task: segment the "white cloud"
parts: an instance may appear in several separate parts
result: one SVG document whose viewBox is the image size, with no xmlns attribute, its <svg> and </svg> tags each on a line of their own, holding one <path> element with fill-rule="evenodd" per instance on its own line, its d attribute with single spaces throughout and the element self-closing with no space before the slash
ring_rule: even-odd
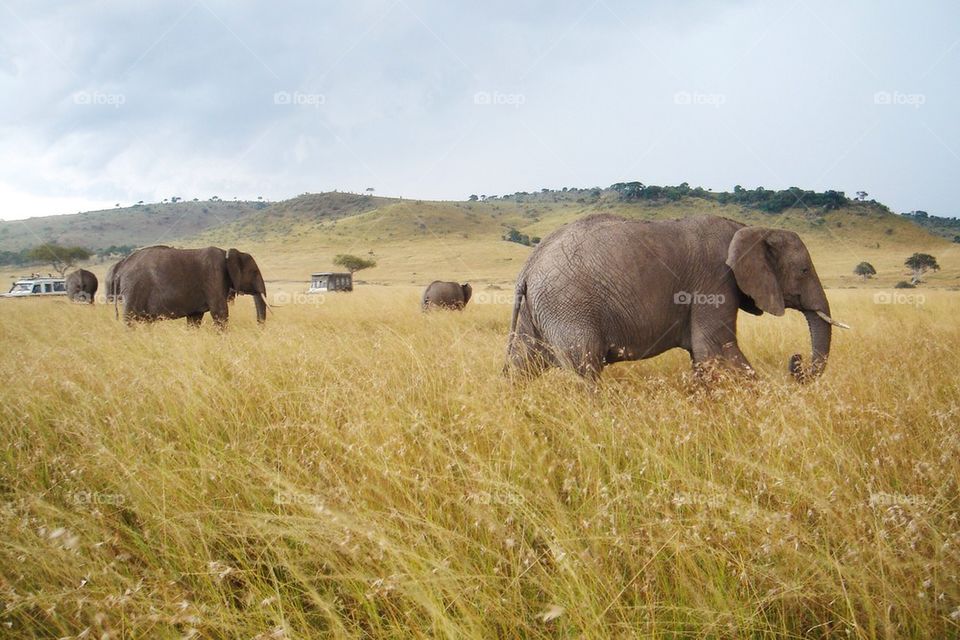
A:
<svg viewBox="0 0 960 640">
<path fill-rule="evenodd" d="M 636 3 L 620 0 L 513 3 L 502 0 L 468 6 L 431 0 L 382 0 L 326 6 L 300 1 L 277 8 L 214 0 L 106 5 L 81 2 L 66 4 L 21 1 L 9 3 L 10 20 L 0 42 L 0 175 L 18 198 L 18 211 L 46 211 L 56 203 L 99 203 L 170 197 L 285 197 L 306 191 L 376 187 L 377 192 L 427 198 L 557 187 L 606 185 L 627 178 L 652 183 L 688 182 L 718 189 L 745 186 L 863 189 L 899 210 L 918 208 L 956 216 L 952 184 L 960 163 L 960 123 L 955 119 L 960 48 L 953 47 L 959 8 L 945 1 L 915 6 L 906 11 L 862 1 L 841 6 L 825 2 Z M 872 98 L 880 90 L 924 95 L 923 109 L 885 109 Z M 313 97 L 278 105 L 276 92 Z M 478 105 L 477 93 L 508 97 Z"/>
</svg>

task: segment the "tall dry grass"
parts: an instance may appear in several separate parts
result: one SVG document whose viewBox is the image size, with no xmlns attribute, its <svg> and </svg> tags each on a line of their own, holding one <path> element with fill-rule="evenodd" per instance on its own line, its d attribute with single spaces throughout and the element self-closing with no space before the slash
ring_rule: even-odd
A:
<svg viewBox="0 0 960 640">
<path fill-rule="evenodd" d="M 960 294 L 923 290 L 924 304 L 875 304 L 869 291 L 830 291 L 833 313 L 855 329 L 837 333 L 828 373 L 813 385 L 798 387 L 783 370 L 789 354 L 810 349 L 801 316 L 741 318 L 741 345 L 760 373 L 759 382 L 726 381 L 706 391 L 694 382 L 684 353 L 609 368 L 595 395 L 562 371 L 517 387 L 500 378 L 509 307 L 474 303 L 463 313 L 420 314 L 414 288 L 363 287 L 318 303 L 278 305 L 260 330 L 249 297 L 237 300 L 226 334 L 176 321 L 128 329 L 113 319 L 113 307 L 72 305 L 60 299 L 0 303 L 2 463 L 0 467 L 0 633 L 5 637 L 528 637 L 956 637 L 960 628 L 960 504 L 960 391 L 958 387 Z"/>
</svg>

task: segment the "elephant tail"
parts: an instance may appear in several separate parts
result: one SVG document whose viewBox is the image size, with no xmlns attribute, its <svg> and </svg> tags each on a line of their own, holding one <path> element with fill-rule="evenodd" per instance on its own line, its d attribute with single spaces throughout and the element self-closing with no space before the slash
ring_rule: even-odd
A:
<svg viewBox="0 0 960 640">
<path fill-rule="evenodd" d="M 510 327 L 510 336 L 512 339 L 517 327 L 518 318 L 522 303 L 526 295 L 526 279 L 521 279 L 516 286 L 512 313 Z"/>
</svg>

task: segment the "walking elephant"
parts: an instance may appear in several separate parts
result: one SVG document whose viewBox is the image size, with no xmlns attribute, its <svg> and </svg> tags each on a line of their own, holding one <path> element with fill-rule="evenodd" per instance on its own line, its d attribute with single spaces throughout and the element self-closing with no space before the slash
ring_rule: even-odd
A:
<svg viewBox="0 0 960 640">
<path fill-rule="evenodd" d="M 98 279 L 93 273 L 84 269 L 79 269 L 67 275 L 65 283 L 68 298 L 72 301 L 92 304 L 96 293 L 98 289 Z"/>
<path fill-rule="evenodd" d="M 228 300 L 237 293 L 253 295 L 258 323 L 264 323 L 266 314 L 265 285 L 259 267 L 252 256 L 232 248 L 226 251 L 216 247 L 197 249 L 176 249 L 165 246 L 155 246 L 138 250 L 114 265 L 107 284 L 108 294 L 112 293 L 122 301 L 124 318 L 129 322 L 136 320 L 148 321 L 186 317 L 189 324 L 200 326 L 204 313 L 209 312 L 217 326 L 224 327 L 228 319 Z"/>
<path fill-rule="evenodd" d="M 462 310 L 472 296 L 472 288 L 469 282 L 461 285 L 455 282 L 433 281 L 426 289 L 423 294 L 421 306 L 423 311 L 433 308 L 441 308 Z"/>
<path fill-rule="evenodd" d="M 798 381 L 808 381 L 823 372 L 830 350 L 833 324 L 847 328 L 830 317 L 830 306 L 806 247 L 795 232 L 747 226 L 725 218 L 708 216 L 666 221 L 633 221 L 610 215 L 593 215 L 555 230 L 534 249 L 518 276 L 508 342 L 507 370 L 513 368 L 532 376 L 551 366 L 566 366 L 594 382 L 606 364 L 649 358 L 675 347 L 687 350 L 696 369 L 710 361 L 752 374 L 753 369 L 737 344 L 736 327 L 738 309 L 758 316 L 765 312 L 781 317 L 786 307 L 802 311 L 807 321 L 812 344 L 812 362 L 806 367 L 798 353 L 790 359 L 790 371 Z"/>
</svg>

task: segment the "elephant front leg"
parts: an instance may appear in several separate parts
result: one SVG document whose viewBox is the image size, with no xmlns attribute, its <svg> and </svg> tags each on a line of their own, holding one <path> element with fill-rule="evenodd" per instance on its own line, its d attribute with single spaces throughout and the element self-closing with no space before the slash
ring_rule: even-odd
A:
<svg viewBox="0 0 960 640">
<path fill-rule="evenodd" d="M 228 317 L 228 309 L 226 301 L 225 299 L 222 303 L 217 305 L 210 310 L 211 316 L 216 327 L 221 330 L 226 328 Z"/>
<path fill-rule="evenodd" d="M 706 370 L 719 368 L 751 376 L 755 375 L 755 371 L 739 347 L 736 336 L 736 317 L 722 322 L 714 318 L 704 324 L 693 324 L 691 340 L 691 356 L 694 368 L 700 375 Z"/>
<path fill-rule="evenodd" d="M 200 313 L 188 314 L 186 317 L 188 326 L 198 327 L 201 326 L 204 313 Z"/>
</svg>

